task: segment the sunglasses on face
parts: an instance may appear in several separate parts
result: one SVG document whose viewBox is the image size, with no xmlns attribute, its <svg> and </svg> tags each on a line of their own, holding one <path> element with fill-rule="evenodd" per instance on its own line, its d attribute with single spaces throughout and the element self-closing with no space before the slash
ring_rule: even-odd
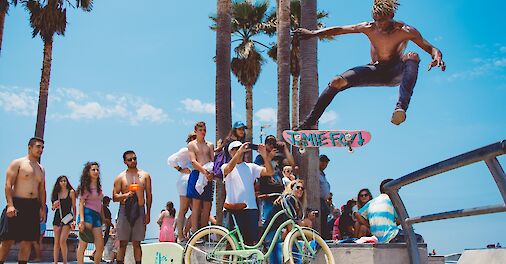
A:
<svg viewBox="0 0 506 264">
<path fill-rule="evenodd" d="M 304 191 L 306 189 L 302 186 L 295 186 L 295 189 Z"/>
<path fill-rule="evenodd" d="M 367 193 L 363 193 L 365 194 L 361 194 L 358 196 L 363 197 L 367 197 L 370 195 Z"/>
<path fill-rule="evenodd" d="M 133 161 L 137 161 L 137 157 L 133 157 L 131 158 L 127 158 L 126 160 L 130 162 Z"/>
</svg>

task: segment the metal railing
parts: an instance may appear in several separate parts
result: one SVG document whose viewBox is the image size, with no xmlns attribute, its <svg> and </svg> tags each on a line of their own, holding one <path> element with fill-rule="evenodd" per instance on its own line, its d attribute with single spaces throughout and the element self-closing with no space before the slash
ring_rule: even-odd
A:
<svg viewBox="0 0 506 264">
<path fill-rule="evenodd" d="M 506 154 L 506 139 L 496 143 L 465 153 L 437 163 L 406 175 L 390 182 L 385 185 L 385 189 L 391 200 L 399 216 L 403 230 L 406 236 L 407 246 L 411 264 L 420 264 L 421 262 L 414 231 L 412 227 L 413 224 L 446 219 L 502 212 L 506 212 L 506 178 L 505 173 L 496 157 Z M 436 175 L 480 161 L 484 161 L 493 177 L 503 199 L 503 204 L 450 211 L 415 217 L 409 217 L 407 210 L 399 194 L 399 189 L 404 186 Z"/>
</svg>

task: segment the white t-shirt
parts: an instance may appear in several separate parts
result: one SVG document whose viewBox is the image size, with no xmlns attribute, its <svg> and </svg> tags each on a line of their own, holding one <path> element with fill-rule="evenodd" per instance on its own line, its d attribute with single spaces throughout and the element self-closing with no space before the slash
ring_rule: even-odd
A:
<svg viewBox="0 0 506 264">
<path fill-rule="evenodd" d="M 256 179 L 260 177 L 263 167 L 253 163 L 247 163 L 243 162 L 236 165 L 234 169 L 230 173 L 224 177 L 226 193 L 225 203 L 246 203 L 247 206 L 246 209 L 257 209 L 256 199 L 255 195 L 254 184 Z M 221 169 L 225 176 L 224 169 L 227 164 L 223 164 Z"/>
</svg>

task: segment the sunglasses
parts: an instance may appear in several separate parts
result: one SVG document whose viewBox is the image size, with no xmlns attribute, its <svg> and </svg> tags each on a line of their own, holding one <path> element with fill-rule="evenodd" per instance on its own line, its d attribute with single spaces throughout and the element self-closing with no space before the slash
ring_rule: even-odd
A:
<svg viewBox="0 0 506 264">
<path fill-rule="evenodd" d="M 303 191 L 306 189 L 302 186 L 296 186 L 294 187 L 298 190 L 302 190 Z"/>
<path fill-rule="evenodd" d="M 137 157 L 131 157 L 133 158 L 128 158 L 125 160 L 130 162 L 133 161 L 137 161 Z"/>
<path fill-rule="evenodd" d="M 358 195 L 361 197 L 366 197 L 371 196 L 367 193 L 363 194 Z"/>
</svg>

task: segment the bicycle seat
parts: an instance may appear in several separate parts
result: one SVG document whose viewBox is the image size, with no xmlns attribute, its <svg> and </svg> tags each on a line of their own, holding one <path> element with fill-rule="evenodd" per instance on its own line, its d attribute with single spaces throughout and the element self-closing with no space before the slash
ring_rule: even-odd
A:
<svg viewBox="0 0 506 264">
<path fill-rule="evenodd" d="M 224 205 L 224 208 L 229 211 L 239 211 L 243 210 L 247 207 L 246 203 L 227 203 L 225 201 Z"/>
</svg>

